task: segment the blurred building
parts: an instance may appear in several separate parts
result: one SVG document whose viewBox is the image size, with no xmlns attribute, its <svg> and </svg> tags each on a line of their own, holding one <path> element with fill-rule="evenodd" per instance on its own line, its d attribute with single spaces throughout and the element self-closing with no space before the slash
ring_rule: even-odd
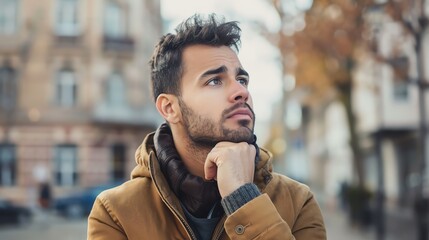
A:
<svg viewBox="0 0 429 240">
<path fill-rule="evenodd" d="M 273 111 L 270 138 L 264 146 L 270 150 L 274 155 L 274 167 L 276 171 L 283 173 L 294 179 L 311 185 L 315 190 L 323 192 L 329 200 L 335 199 L 339 192 L 342 182 L 353 182 L 353 166 L 352 153 L 349 145 L 350 137 L 346 113 L 343 104 L 338 101 L 334 91 L 327 92 L 325 98 L 315 97 L 305 88 L 297 87 L 286 92 L 286 104 L 283 105 L 279 104 L 275 106 Z M 282 119 L 280 108 L 285 107 L 284 116 Z"/>
<path fill-rule="evenodd" d="M 19 201 L 31 201 L 32 192 L 27 189 L 35 189 L 39 183 L 47 181 L 54 185 L 55 194 L 59 195 L 86 186 L 127 179 L 134 164 L 134 153 L 146 134 L 155 129 L 161 120 L 154 107 L 149 88 L 149 70 L 147 65 L 155 43 L 162 34 L 162 26 L 159 1 L 153 0 L 0 0 L 0 195 Z"/>
<path fill-rule="evenodd" d="M 270 150 L 273 155 L 273 163 L 275 171 L 286 175 L 291 178 L 304 183 L 314 183 L 311 170 L 314 166 L 309 162 L 310 158 L 308 154 L 308 146 L 306 138 L 309 118 L 307 108 L 301 105 L 300 98 L 301 93 L 298 91 L 293 92 L 288 92 L 288 96 L 286 98 L 286 104 L 281 104 L 279 103 L 274 106 L 271 117 L 271 129 L 268 140 L 263 146 L 269 150 Z M 280 116 L 284 112 L 285 117 Z M 284 107 L 285 111 L 279 110 Z"/>
<path fill-rule="evenodd" d="M 420 29 L 422 45 L 420 51 L 416 52 L 416 37 L 399 18 L 401 16 L 409 20 L 416 18 L 412 24 L 419 24 L 415 13 L 422 8 L 411 4 L 420 4 L 424 1 L 405 2 L 394 20 L 386 5 L 387 1 L 380 0 L 370 8 L 366 9 L 366 16 L 368 35 L 366 41 L 372 42 L 368 49 L 359 53 L 360 58 L 353 70 L 352 107 L 357 126 L 357 139 L 363 154 L 362 158 L 364 170 L 364 184 L 374 193 L 380 190 L 384 191 L 388 207 L 412 213 L 414 201 L 419 192 L 419 184 L 423 183 L 428 189 L 429 175 L 429 137 L 425 135 L 426 141 L 426 170 L 422 173 L 419 149 L 421 148 L 420 129 L 421 114 L 419 94 L 419 88 L 425 86 L 417 83 L 422 79 L 426 83 L 425 97 L 426 115 L 429 115 L 429 92 L 427 88 L 429 77 L 429 29 Z M 267 145 L 276 155 L 284 158 L 274 162 L 278 169 L 283 169 L 289 177 L 305 168 L 308 172 L 294 178 L 307 177 L 306 181 L 323 190 L 328 199 L 337 199 L 343 183 L 353 184 L 354 180 L 354 169 L 353 154 L 350 144 L 351 139 L 346 110 L 334 93 L 326 93 L 323 98 L 312 99 L 312 92 L 299 86 L 290 92 L 286 92 L 288 102 L 298 101 L 302 111 L 289 111 L 291 105 L 285 104 L 278 107 L 276 113 L 282 113 L 281 107 L 286 108 L 285 117 L 273 115 L 273 132 Z M 286 127 L 286 143 L 278 144 L 283 136 L 283 128 L 276 125 L 288 125 L 280 119 L 293 118 L 302 114 L 302 124 L 297 128 Z M 429 1 L 425 1 L 425 5 L 426 22 L 429 15 Z M 305 149 L 305 155 L 296 156 L 297 149 Z M 423 75 L 418 73 L 418 67 L 423 68 Z"/>
<path fill-rule="evenodd" d="M 421 143 L 420 138 L 420 115 L 418 63 L 425 69 L 429 68 L 429 44 L 427 40 L 429 32 L 422 30 L 424 34 L 422 43 L 423 59 L 419 59 L 415 47 L 415 37 L 405 28 L 403 24 L 391 18 L 385 10 L 384 6 L 375 4 L 373 8 L 369 9 L 366 18 L 369 26 L 374 47 L 371 51 L 361 54 L 361 58 L 353 74 L 353 90 L 352 94 L 354 114 L 356 119 L 358 139 L 363 154 L 364 178 L 365 185 L 374 193 L 383 189 L 388 208 L 401 209 L 411 214 L 415 199 L 419 192 L 419 184 L 427 178 L 427 172 L 422 175 L 419 151 Z M 306 140 L 310 164 L 310 181 L 322 187 L 328 197 L 335 198 L 341 190 L 341 183 L 353 183 L 353 161 L 350 146 L 350 134 L 344 106 L 328 94 L 326 98 L 315 103 L 303 102 L 309 109 L 309 122 L 307 126 Z M 429 94 L 427 89 L 425 95 L 426 115 L 429 111 Z M 428 73 L 426 69 L 424 79 L 427 85 Z M 429 148 L 428 141 L 426 141 L 426 153 Z"/>
<path fill-rule="evenodd" d="M 308 128 L 309 153 L 312 164 L 311 163 L 312 181 L 318 184 L 324 191 L 329 200 L 335 200 L 341 190 L 341 184 L 353 182 L 353 156 L 350 144 L 350 131 L 347 119 L 345 107 L 343 103 L 331 96 L 318 104 L 311 104 L 311 119 Z"/>
<path fill-rule="evenodd" d="M 380 188 L 379 181 L 376 176 L 381 174 L 385 196 L 389 207 L 397 207 L 412 210 L 414 201 L 419 191 L 419 184 L 425 180 L 424 172 L 422 177 L 419 150 L 421 146 L 420 135 L 420 118 L 421 112 L 419 98 L 419 82 L 421 77 L 427 84 L 428 74 L 426 70 L 423 76 L 419 76 L 418 71 L 419 64 L 424 69 L 429 69 L 429 44 L 427 40 L 429 33 L 426 28 L 420 31 L 424 33 L 421 51 L 424 57 L 420 60 L 415 47 L 416 41 L 415 36 L 400 22 L 392 18 L 381 4 L 375 6 L 369 10 L 367 19 L 373 31 L 374 51 L 372 55 L 365 57 L 356 73 L 354 94 L 357 104 L 355 108 L 359 121 L 358 127 L 361 133 L 361 139 L 366 155 L 366 160 L 367 183 L 374 189 Z M 425 96 L 426 115 L 429 111 L 429 96 L 426 90 Z M 428 140 L 425 147 L 426 151 L 429 149 Z"/>
</svg>

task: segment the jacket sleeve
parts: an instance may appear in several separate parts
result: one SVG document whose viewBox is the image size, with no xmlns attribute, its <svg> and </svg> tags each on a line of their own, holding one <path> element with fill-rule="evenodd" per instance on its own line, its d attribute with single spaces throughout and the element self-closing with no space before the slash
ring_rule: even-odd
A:
<svg viewBox="0 0 429 240">
<path fill-rule="evenodd" d="M 87 240 L 126 240 L 127 238 L 121 227 L 118 225 L 114 219 L 114 216 L 111 215 L 108 209 L 108 204 L 102 201 L 99 196 L 96 200 L 94 204 L 90 214 L 88 218 L 88 223 Z"/>
<path fill-rule="evenodd" d="M 225 224 L 225 229 L 228 236 L 232 239 L 271 239 L 294 240 L 322 240 L 326 239 L 326 233 L 324 228 L 323 219 L 319 207 L 311 194 L 301 209 L 293 226 L 289 226 L 281 217 L 276 208 L 267 194 L 263 194 L 249 202 L 227 217 Z"/>
</svg>

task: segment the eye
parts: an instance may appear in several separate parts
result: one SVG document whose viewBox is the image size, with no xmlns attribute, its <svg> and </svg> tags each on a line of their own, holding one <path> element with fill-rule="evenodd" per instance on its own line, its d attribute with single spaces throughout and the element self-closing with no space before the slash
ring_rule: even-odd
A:
<svg viewBox="0 0 429 240">
<path fill-rule="evenodd" d="M 249 79 L 244 77 L 241 77 L 237 78 L 237 81 L 244 86 L 248 86 L 249 80 Z"/>
<path fill-rule="evenodd" d="M 222 83 L 220 79 L 216 77 L 217 78 L 210 79 L 207 83 L 208 86 L 213 86 L 220 85 Z"/>
</svg>

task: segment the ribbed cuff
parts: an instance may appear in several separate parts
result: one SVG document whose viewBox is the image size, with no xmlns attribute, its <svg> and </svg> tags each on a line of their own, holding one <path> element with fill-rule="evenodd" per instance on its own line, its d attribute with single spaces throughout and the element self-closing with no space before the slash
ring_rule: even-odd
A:
<svg viewBox="0 0 429 240">
<path fill-rule="evenodd" d="M 261 194 L 259 190 L 255 184 L 251 183 L 247 183 L 236 190 L 229 195 L 222 199 L 221 202 L 222 205 L 226 214 L 229 215 L 231 214 L 244 205 L 248 202 L 257 197 Z"/>
</svg>

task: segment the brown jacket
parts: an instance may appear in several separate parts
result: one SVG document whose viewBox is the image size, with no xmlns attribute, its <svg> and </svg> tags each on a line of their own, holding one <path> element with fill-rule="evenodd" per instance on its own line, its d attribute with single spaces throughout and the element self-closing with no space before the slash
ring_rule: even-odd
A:
<svg viewBox="0 0 429 240">
<path fill-rule="evenodd" d="M 131 179 L 120 186 L 103 192 L 97 197 L 88 220 L 88 239 L 93 240 L 106 239 L 110 240 L 129 239 L 196 239 L 186 219 L 179 201 L 170 188 L 160 169 L 153 145 L 153 134 L 149 134 L 136 152 L 136 159 L 137 165 L 131 173 Z M 261 149 L 261 156 L 255 174 L 255 183 L 263 194 L 249 202 L 228 217 L 224 216 L 220 221 L 214 231 L 212 239 L 298 239 L 303 240 L 326 239 L 326 234 L 320 209 L 308 187 L 289 178 L 272 172 L 271 157 L 270 153 Z"/>
</svg>

